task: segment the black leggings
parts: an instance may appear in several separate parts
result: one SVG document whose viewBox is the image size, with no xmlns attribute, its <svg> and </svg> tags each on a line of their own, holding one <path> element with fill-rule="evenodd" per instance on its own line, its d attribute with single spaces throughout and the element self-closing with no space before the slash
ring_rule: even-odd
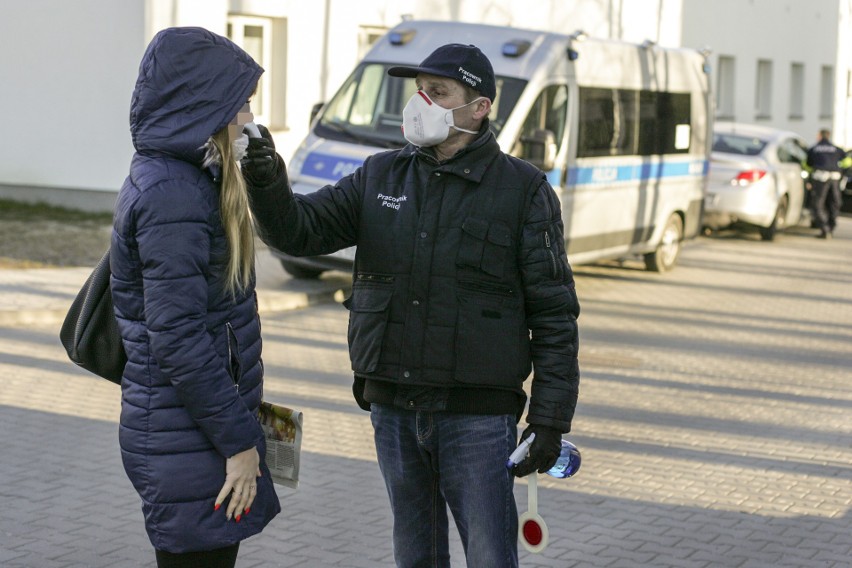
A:
<svg viewBox="0 0 852 568">
<path fill-rule="evenodd" d="M 159 550 L 155 550 L 157 563 L 158 568 L 234 568 L 239 548 L 239 543 L 231 546 L 214 550 L 184 553 L 171 553 Z"/>
</svg>

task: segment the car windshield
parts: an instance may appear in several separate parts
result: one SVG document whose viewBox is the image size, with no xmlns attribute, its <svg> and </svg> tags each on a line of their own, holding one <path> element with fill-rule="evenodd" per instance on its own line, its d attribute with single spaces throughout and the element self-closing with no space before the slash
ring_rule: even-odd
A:
<svg viewBox="0 0 852 568">
<path fill-rule="evenodd" d="M 402 111 L 409 99 L 417 91 L 414 79 L 388 76 L 387 69 L 394 64 L 364 63 L 359 65 L 323 110 L 322 115 L 315 128 L 316 134 L 324 138 L 380 147 L 393 148 L 402 147 L 407 143 L 402 134 Z M 491 126 L 496 136 L 500 132 L 526 83 L 522 80 L 496 76 L 497 93 L 490 116 Z"/>
<path fill-rule="evenodd" d="M 767 145 L 767 141 L 758 138 L 741 135 L 716 133 L 714 136 L 712 151 L 717 152 L 749 156 L 755 156 L 760 154 Z"/>
</svg>

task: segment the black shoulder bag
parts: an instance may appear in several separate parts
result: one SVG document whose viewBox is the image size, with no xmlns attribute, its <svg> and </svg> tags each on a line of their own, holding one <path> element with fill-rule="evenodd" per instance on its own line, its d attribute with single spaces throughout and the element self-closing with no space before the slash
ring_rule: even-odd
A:
<svg viewBox="0 0 852 568">
<path fill-rule="evenodd" d="M 79 366 L 114 383 L 120 384 L 127 359 L 114 313 L 110 287 L 110 273 L 109 250 L 107 250 L 77 295 L 68 312 L 60 331 L 60 339 L 70 359 Z"/>
</svg>

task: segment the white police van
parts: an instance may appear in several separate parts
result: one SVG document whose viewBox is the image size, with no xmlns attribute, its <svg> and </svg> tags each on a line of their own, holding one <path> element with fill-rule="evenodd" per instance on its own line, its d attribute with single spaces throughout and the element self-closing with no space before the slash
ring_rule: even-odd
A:
<svg viewBox="0 0 852 568">
<path fill-rule="evenodd" d="M 567 254 L 573 264 L 642 255 L 647 269 L 662 272 L 674 267 L 683 240 L 698 234 L 708 168 L 712 126 L 712 106 L 706 57 L 695 50 L 663 48 L 649 42 L 640 45 L 592 38 L 580 32 L 569 35 L 496 26 L 438 21 L 404 21 L 379 40 L 312 122 L 311 131 L 295 153 L 288 168 L 295 193 L 309 193 L 354 171 L 370 154 L 407 144 L 401 133 L 402 110 L 416 89 L 413 79 L 388 76 L 388 68 L 397 65 L 417 65 L 436 48 L 447 43 L 475 44 L 491 59 L 498 89 L 490 117 L 491 126 L 503 151 L 528 160 L 544 170 L 562 202 Z M 350 248 L 328 256 L 295 258 L 273 250 L 286 270 L 296 277 L 314 277 L 329 269 L 350 270 L 355 250 Z"/>
</svg>

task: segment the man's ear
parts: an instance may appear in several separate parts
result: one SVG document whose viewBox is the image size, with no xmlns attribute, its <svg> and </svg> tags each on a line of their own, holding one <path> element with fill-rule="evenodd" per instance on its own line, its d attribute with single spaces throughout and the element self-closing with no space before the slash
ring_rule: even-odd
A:
<svg viewBox="0 0 852 568">
<path fill-rule="evenodd" d="M 477 120 L 483 119 L 490 113 L 491 105 L 491 101 L 485 97 L 481 97 L 476 103 L 474 107 L 474 111 L 473 118 Z"/>
</svg>

